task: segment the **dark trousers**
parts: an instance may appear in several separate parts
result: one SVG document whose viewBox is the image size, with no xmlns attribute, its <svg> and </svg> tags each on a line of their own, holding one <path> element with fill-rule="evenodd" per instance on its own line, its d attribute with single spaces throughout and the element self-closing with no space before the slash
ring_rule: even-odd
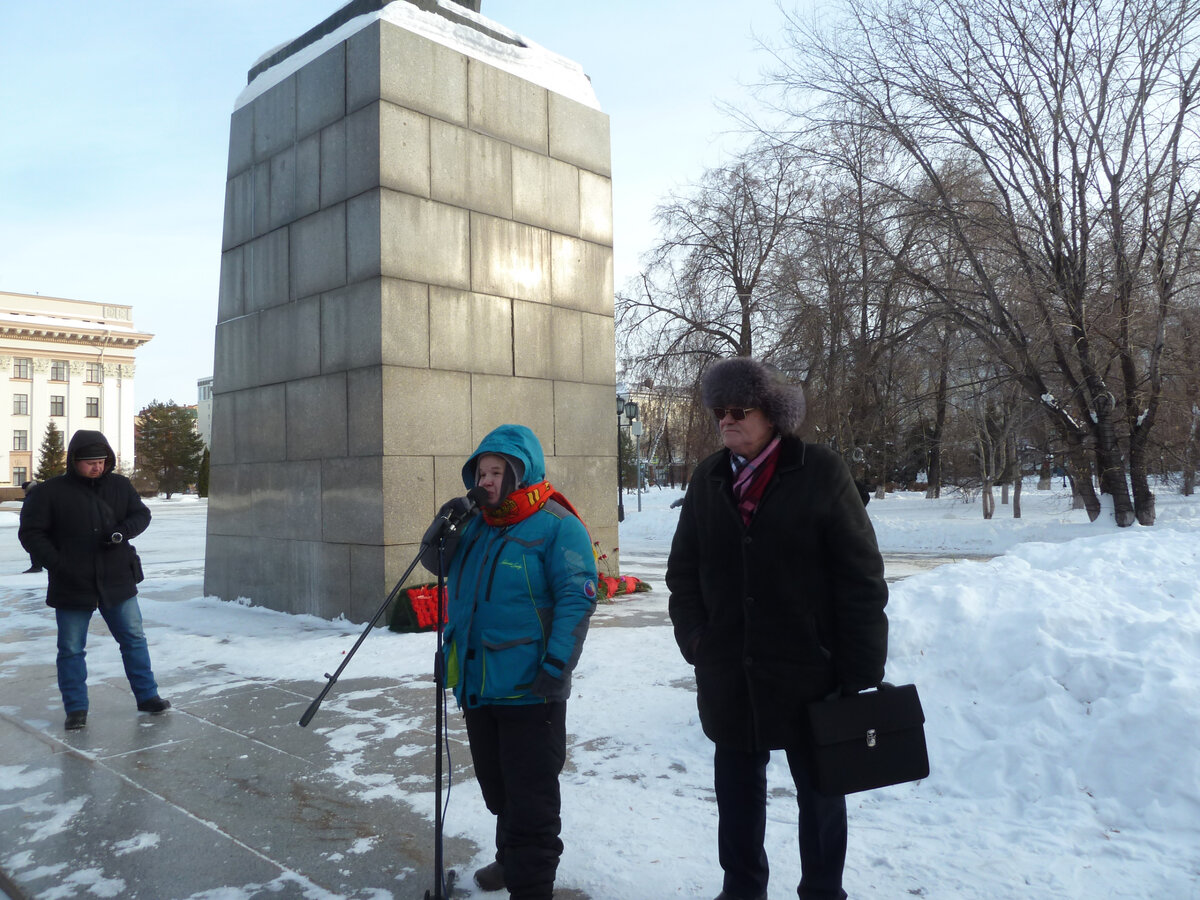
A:
<svg viewBox="0 0 1200 900">
<path fill-rule="evenodd" d="M 550 900 L 563 845 L 559 835 L 561 830 L 559 776 L 565 761 L 565 701 L 524 705 L 488 705 L 464 711 L 474 769 L 487 807 L 496 817 L 496 858 L 503 866 L 506 885 L 513 900 Z"/>
<path fill-rule="evenodd" d="M 723 891 L 737 898 L 756 898 L 767 895 L 769 868 L 764 844 L 766 820 L 766 768 L 770 755 L 768 751 L 748 752 L 718 744 L 714 753 L 715 787 L 719 815 L 718 836 L 719 861 L 724 873 Z M 786 750 L 788 762 L 796 790 L 799 812 L 799 842 L 802 876 L 797 892 L 801 900 L 846 900 L 841 884 L 847 845 L 847 818 L 845 796 L 823 796 L 811 786 L 805 753 L 797 748 Z"/>
</svg>

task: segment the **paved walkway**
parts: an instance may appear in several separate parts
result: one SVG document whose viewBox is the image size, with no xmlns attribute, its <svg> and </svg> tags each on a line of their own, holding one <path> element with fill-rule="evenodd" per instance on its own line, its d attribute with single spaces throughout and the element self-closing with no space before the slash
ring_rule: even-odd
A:
<svg viewBox="0 0 1200 900">
<path fill-rule="evenodd" d="M 342 785 L 324 774 L 331 762 L 330 744 L 310 729 L 339 727 L 336 710 L 324 709 L 309 730 L 296 725 L 314 693 L 313 683 L 247 682 L 193 695 L 170 693 L 175 708 L 160 717 L 136 713 L 126 684 L 92 683 L 89 726 L 77 732 L 63 731 L 53 666 L 24 665 L 0 680 L 0 769 L 21 770 L 0 793 L 0 868 L 29 897 L 203 898 L 207 900 L 253 898 L 422 898 L 433 885 L 433 839 L 430 818 L 392 801 L 367 802 L 346 796 Z M 379 707 L 416 724 L 403 742 L 424 744 L 425 753 L 397 757 L 394 742 L 379 742 L 360 764 L 408 782 L 423 779 L 433 788 L 433 688 L 420 694 L 397 683 L 345 678 L 334 689 L 372 694 Z M 457 838 L 446 842 L 446 861 L 472 859 L 480 849 Z M 449 717 L 457 766 L 469 759 L 458 716 Z M 20 651 L 21 636 L 2 631 L 0 661 Z"/>
<path fill-rule="evenodd" d="M 0 898 L 140 898 L 144 900 L 418 900 L 434 887 L 435 690 L 429 677 L 412 681 L 353 678 L 352 665 L 333 688 L 334 695 L 355 695 L 352 718 L 327 701 L 308 729 L 297 726 L 300 717 L 323 683 L 234 678 L 214 665 L 204 672 L 174 668 L 164 691 L 174 708 L 160 716 L 137 713 L 124 678 L 89 678 L 90 712 L 87 728 L 66 733 L 53 663 L 54 619 L 44 605 L 44 576 L 14 576 L 29 564 L 11 528 L 0 548 Z M 386 795 L 373 800 L 347 794 L 344 782 L 328 774 L 344 761 L 329 732 L 361 727 L 361 714 L 377 708 L 407 727 L 391 739 L 373 740 L 355 751 L 354 774 L 370 773 L 428 796 L 428 808 L 415 809 Z M 448 729 L 456 791 L 473 779 L 462 720 L 451 704 Z M 446 839 L 444 858 L 448 867 L 478 858 L 485 849 L 458 837 Z M 90 644 L 103 655 L 116 651 L 99 616 L 95 616 Z M 22 657 L 34 639 L 49 651 L 44 665 Z M 556 897 L 587 900 L 587 895 L 563 884 Z M 469 874 L 455 897 L 477 896 Z M 160 534 L 175 526 L 167 516 L 155 517 Z M 170 591 L 150 586 L 146 595 L 169 600 Z M 177 575 L 194 568 L 195 560 L 181 560 Z M 196 594 L 193 572 L 187 596 Z M 4 503 L 0 516 L 16 513 Z"/>
<path fill-rule="evenodd" d="M 85 730 L 65 732 L 51 653 L 44 664 L 5 665 L 25 653 L 30 639 L 53 643 L 54 621 L 44 606 L 44 576 L 11 577 L 28 564 L 11 531 L 0 551 L 0 724 L 0 893 L 16 898 L 142 898 L 146 900 L 420 900 L 433 888 L 434 688 L 428 679 L 419 682 L 343 677 L 333 691 L 356 696 L 355 713 L 377 708 L 407 726 L 401 735 L 368 743 L 354 767 L 429 793 L 429 810 L 416 810 L 385 796 L 373 801 L 346 794 L 343 782 L 328 775 L 340 753 L 324 733 L 359 723 L 327 702 L 309 729 L 296 725 L 321 683 L 231 678 L 218 670 L 173 673 L 173 684 L 204 685 L 190 690 L 164 690 L 174 707 L 161 717 L 136 713 L 125 679 L 90 679 L 91 714 Z M 661 603 L 647 610 L 632 603 L 601 607 L 595 627 L 635 627 L 667 621 Z M 461 716 L 451 713 L 448 733 L 458 786 L 472 779 Z M 666 551 L 623 559 L 624 570 L 660 584 Z M 450 865 L 478 858 L 484 849 L 458 837 L 446 840 L 445 859 Z M 164 515 L 155 519 L 160 534 L 193 526 Z M 562 900 L 589 900 L 588 895 L 561 883 L 556 896 Z M 93 642 L 109 653 L 104 625 L 93 619 Z M 468 874 L 456 897 L 491 896 L 476 892 Z M 167 580 L 150 596 L 170 600 Z M 177 574 L 187 574 L 196 561 L 180 559 Z M 12 614 L 38 609 L 47 615 L 21 615 L 18 628 Z M 913 568 L 928 568 L 930 560 L 917 560 Z M 194 597 L 193 582 L 181 591 Z"/>
</svg>

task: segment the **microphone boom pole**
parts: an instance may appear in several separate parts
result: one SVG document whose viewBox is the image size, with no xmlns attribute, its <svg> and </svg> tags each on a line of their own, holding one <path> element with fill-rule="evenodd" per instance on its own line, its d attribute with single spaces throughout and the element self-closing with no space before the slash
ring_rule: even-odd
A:
<svg viewBox="0 0 1200 900">
<path fill-rule="evenodd" d="M 463 500 L 464 504 L 456 518 L 451 510 L 438 516 L 426 531 L 416 555 L 385 600 L 376 612 L 345 658 L 332 675 L 325 673 L 327 683 L 305 711 L 298 723 L 301 727 L 306 727 L 315 715 L 326 696 L 376 623 L 396 596 L 404 583 L 434 541 L 444 537 L 447 532 L 456 530 L 460 522 L 467 518 L 487 495 L 484 489 L 477 487 L 471 489 Z"/>
<path fill-rule="evenodd" d="M 306 727 L 313 718 L 324 699 L 378 620 L 393 600 L 427 548 L 427 543 L 423 543 L 417 552 L 416 556 L 372 618 L 349 652 L 332 675 L 325 673 L 327 683 L 305 711 L 298 723 L 300 727 Z"/>
</svg>

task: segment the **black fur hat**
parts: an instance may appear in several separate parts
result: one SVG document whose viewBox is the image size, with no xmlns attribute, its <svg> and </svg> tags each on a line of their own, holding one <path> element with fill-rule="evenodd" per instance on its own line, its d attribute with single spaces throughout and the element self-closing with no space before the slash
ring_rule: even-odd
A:
<svg viewBox="0 0 1200 900">
<path fill-rule="evenodd" d="M 804 421 L 807 406 L 801 385 L 789 383 L 776 367 L 747 357 L 723 359 L 710 366 L 702 378 L 702 399 L 705 406 L 711 408 L 719 406 L 752 407 L 760 409 L 781 434 L 797 434 Z"/>
</svg>

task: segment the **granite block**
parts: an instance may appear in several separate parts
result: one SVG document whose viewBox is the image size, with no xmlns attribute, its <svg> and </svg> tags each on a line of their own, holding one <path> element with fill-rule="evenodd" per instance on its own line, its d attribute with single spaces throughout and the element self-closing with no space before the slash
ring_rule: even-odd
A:
<svg viewBox="0 0 1200 900">
<path fill-rule="evenodd" d="M 242 315 L 245 310 L 245 279 L 244 248 L 239 246 L 222 252 L 218 302 L 218 323 Z"/>
<path fill-rule="evenodd" d="M 382 370 L 383 454 L 389 456 L 402 456 L 416 453 L 434 455 L 451 453 L 468 441 L 471 428 L 472 393 L 472 375 L 460 372 L 386 366 Z"/>
<path fill-rule="evenodd" d="M 326 208 L 341 202 L 348 196 L 347 183 L 347 164 L 348 152 L 345 121 L 339 121 L 323 129 L 318 136 L 320 151 L 320 165 L 318 178 L 319 198 L 319 207 Z"/>
<path fill-rule="evenodd" d="M 548 96 L 549 146 L 549 155 L 600 175 L 611 177 L 610 147 L 611 143 L 609 118 L 605 113 L 551 91 Z"/>
<path fill-rule="evenodd" d="M 430 138 L 431 122 L 427 116 L 383 101 L 378 106 L 378 127 L 377 170 L 374 174 L 374 183 L 389 189 L 421 197 L 430 197 L 430 167 L 431 153 Z"/>
<path fill-rule="evenodd" d="M 347 261 L 347 282 L 353 283 L 378 277 L 381 273 L 382 234 L 381 201 L 380 190 L 374 190 L 350 198 L 346 203 Z"/>
<path fill-rule="evenodd" d="M 592 313 L 612 315 L 614 308 L 612 249 L 563 235 L 553 234 L 551 238 L 551 276 L 553 305 Z"/>
<path fill-rule="evenodd" d="M 512 301 L 506 298 L 436 287 L 431 287 L 429 294 L 429 364 L 432 368 L 503 375 L 511 375 L 513 371 L 513 340 Z"/>
<path fill-rule="evenodd" d="M 377 96 L 396 105 L 463 126 L 467 123 L 467 76 L 468 60 L 462 53 L 385 21 L 379 29 L 379 87 Z"/>
<path fill-rule="evenodd" d="M 297 113 L 296 104 L 296 77 L 294 73 L 247 104 L 253 108 L 254 126 L 254 160 L 260 163 L 293 144 L 297 139 L 296 128 Z"/>
<path fill-rule="evenodd" d="M 254 240 L 246 245 L 244 254 L 246 270 L 245 276 L 247 289 L 243 309 L 248 313 L 284 304 L 289 300 L 290 286 L 289 230 L 282 228 Z"/>
<path fill-rule="evenodd" d="M 295 194 L 294 217 L 299 218 L 315 213 L 321 207 L 321 187 L 322 167 L 321 134 L 315 133 L 304 138 L 296 145 L 295 152 L 296 163 L 295 170 Z M 330 127 L 341 128 L 340 124 Z"/>
<path fill-rule="evenodd" d="M 609 247 L 613 244 L 612 182 L 610 178 L 582 169 L 578 171 L 579 179 L 579 235 L 583 240 Z"/>
<path fill-rule="evenodd" d="M 290 241 L 290 295 L 294 299 L 307 297 L 343 286 L 347 283 L 346 204 L 339 204 L 292 223 L 289 229 Z"/>
<path fill-rule="evenodd" d="M 380 196 L 380 264 L 383 276 L 450 287 L 468 288 L 470 279 L 468 243 L 468 213 L 464 210 L 389 190 L 382 190 Z"/>
<path fill-rule="evenodd" d="M 280 383 L 320 375 L 321 300 L 317 295 L 266 310 L 260 314 L 259 351 L 261 357 L 259 368 L 261 384 Z"/>
<path fill-rule="evenodd" d="M 512 218 L 531 225 L 574 236 L 580 236 L 582 195 L 579 169 L 570 164 L 519 148 L 512 148 Z"/>
<path fill-rule="evenodd" d="M 555 455 L 587 457 L 597 454 L 597 448 L 606 447 L 616 440 L 613 416 L 607 414 L 612 411 L 614 399 L 612 384 L 590 385 L 564 381 L 555 381 L 553 394 Z M 606 414 L 598 414 L 603 409 Z"/>
<path fill-rule="evenodd" d="M 296 134 L 298 138 L 303 138 L 318 131 L 331 123 L 341 120 L 345 115 L 346 47 L 345 42 L 337 44 L 300 68 L 296 75 Z"/>
<path fill-rule="evenodd" d="M 347 432 L 347 389 L 345 372 L 291 381 L 286 386 L 286 428 L 287 456 L 289 460 L 317 459 L 346 456 L 348 443 Z"/>
<path fill-rule="evenodd" d="M 476 213 L 471 213 L 470 242 L 470 288 L 480 293 L 546 303 L 551 301 L 551 234 L 542 229 Z"/>
<path fill-rule="evenodd" d="M 510 145 L 444 122 L 434 121 L 429 124 L 430 195 L 434 200 L 504 218 L 513 218 L 513 152 Z M 385 153 L 391 148 L 386 134 L 384 140 Z"/>
<path fill-rule="evenodd" d="M 494 136 L 506 142 L 542 154 L 548 154 L 548 91 L 540 86 L 475 59 L 469 59 L 468 64 L 468 88 L 469 128 L 473 131 Z"/>
<path fill-rule="evenodd" d="M 274 230 L 290 223 L 296 216 L 296 197 L 297 193 L 296 174 L 296 148 L 291 146 L 272 157 L 269 162 L 269 203 L 268 230 Z"/>
<path fill-rule="evenodd" d="M 471 445 L 476 447 L 486 434 L 499 425 L 509 423 L 522 424 L 532 429 L 538 436 L 547 455 L 553 455 L 554 419 L 554 383 L 548 380 L 528 378 L 516 378 L 480 374 L 471 376 Z"/>
</svg>

